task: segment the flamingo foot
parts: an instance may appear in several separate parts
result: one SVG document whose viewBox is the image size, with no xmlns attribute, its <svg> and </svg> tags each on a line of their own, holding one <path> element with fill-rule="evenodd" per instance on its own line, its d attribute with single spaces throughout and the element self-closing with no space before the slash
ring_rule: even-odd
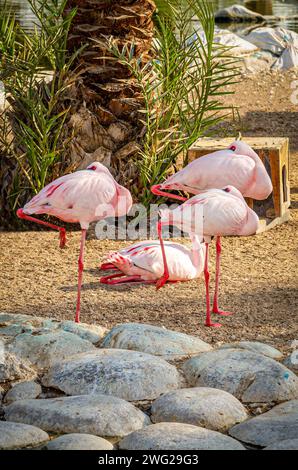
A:
<svg viewBox="0 0 298 470">
<path fill-rule="evenodd" d="M 108 262 L 114 265 L 115 268 L 122 272 L 126 274 L 129 274 L 132 264 L 130 260 L 117 252 L 113 252 L 115 253 L 111 253 L 108 259 Z"/>
<path fill-rule="evenodd" d="M 216 328 L 223 326 L 219 323 L 214 323 L 210 321 L 211 322 L 207 322 L 206 320 L 205 325 L 207 327 L 218 327 Z"/>
<path fill-rule="evenodd" d="M 228 316 L 233 315 L 233 312 L 225 311 L 222 310 L 218 308 L 215 308 L 213 307 L 212 313 L 217 314 L 223 316 Z"/>
</svg>

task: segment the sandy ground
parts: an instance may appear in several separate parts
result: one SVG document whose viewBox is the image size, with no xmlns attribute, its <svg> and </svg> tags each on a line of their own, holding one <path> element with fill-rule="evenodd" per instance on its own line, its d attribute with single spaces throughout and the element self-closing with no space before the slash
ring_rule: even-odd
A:
<svg viewBox="0 0 298 470">
<path fill-rule="evenodd" d="M 253 77 L 242 78 L 242 82 L 236 86 L 236 95 L 226 99 L 240 107 L 242 134 L 247 135 L 290 136 L 291 154 L 291 193 L 292 197 L 291 220 L 287 223 L 255 237 L 245 238 L 224 238 L 223 243 L 220 307 L 234 311 L 234 316 L 222 318 L 222 328 L 204 328 L 204 279 L 167 286 L 157 292 L 154 287 L 141 285 L 114 287 L 101 285 L 98 281 L 99 277 L 98 267 L 106 252 L 124 246 L 126 242 L 88 240 L 86 253 L 81 320 L 110 327 L 120 322 L 141 322 L 154 324 L 197 335 L 208 342 L 217 343 L 243 339 L 264 341 L 290 352 L 292 340 L 298 339 L 297 323 L 298 317 L 298 257 L 297 253 L 298 217 L 298 152 L 297 115 L 298 105 L 291 102 L 293 80 L 298 78 L 298 73 L 289 72 L 285 74 L 263 73 Z M 4 311 L 47 316 L 58 319 L 73 319 L 76 297 L 77 259 L 79 247 L 79 232 L 70 233 L 67 250 L 59 250 L 56 232 L 4 233 L 0 234 L 1 249 L 0 269 L 0 309 Z M 214 261 L 215 247 L 213 242 L 210 252 L 211 257 L 212 285 L 214 280 Z"/>
</svg>

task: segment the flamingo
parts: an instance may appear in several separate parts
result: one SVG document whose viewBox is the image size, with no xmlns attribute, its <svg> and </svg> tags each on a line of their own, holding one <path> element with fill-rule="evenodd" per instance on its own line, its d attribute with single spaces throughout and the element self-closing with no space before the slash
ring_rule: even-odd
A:
<svg viewBox="0 0 298 470">
<path fill-rule="evenodd" d="M 84 265 L 84 251 L 87 231 L 91 222 L 101 220 L 107 217 L 121 216 L 127 214 L 132 205 L 132 200 L 130 192 L 125 188 L 119 185 L 105 166 L 98 162 L 93 162 L 86 169 L 62 176 L 46 186 L 22 208 L 17 210 L 18 217 L 47 226 L 60 232 L 60 247 L 63 248 L 66 242 L 65 229 L 58 226 L 35 218 L 30 215 L 35 214 L 48 214 L 70 223 L 80 223 L 81 229 L 81 235 L 80 252 L 78 262 L 78 284 L 75 322 L 80 322 L 81 289 Z"/>
<path fill-rule="evenodd" d="M 227 185 L 231 185 L 238 189 L 244 197 L 248 197 L 259 200 L 266 199 L 272 192 L 272 183 L 263 163 L 258 155 L 249 145 L 242 141 L 237 140 L 232 143 L 228 149 L 214 152 L 203 156 L 191 162 L 187 166 L 168 178 L 164 183 L 152 186 L 151 190 L 154 194 L 184 201 L 187 199 L 175 194 L 168 193 L 164 190 L 181 190 L 193 194 L 197 194 L 202 190 L 216 188 L 221 188 Z"/>
<path fill-rule="evenodd" d="M 228 186 L 222 189 L 213 189 L 202 191 L 199 195 L 194 196 L 172 211 L 168 209 L 160 210 L 160 220 L 158 223 L 158 232 L 164 264 L 164 273 L 157 283 L 157 288 L 163 287 L 169 276 L 166 253 L 163 245 L 162 230 L 162 225 L 174 225 L 190 234 L 191 240 L 195 236 L 200 237 L 202 230 L 205 243 L 205 262 L 204 271 L 206 291 L 206 318 L 205 325 L 209 327 L 218 327 L 222 325 L 211 322 L 209 287 L 208 252 L 211 236 L 217 236 L 217 241 L 216 246 L 217 250 L 216 265 L 216 282 L 212 313 L 216 313 L 220 315 L 229 315 L 232 313 L 223 311 L 218 308 L 218 298 L 220 271 L 220 255 L 221 251 L 220 236 L 231 235 L 246 236 L 255 234 L 258 228 L 259 223 L 259 219 L 256 213 L 251 209 L 248 206 L 240 191 L 232 186 Z M 202 216 L 202 220 L 198 221 L 199 216 Z M 198 212 L 200 208 L 203 212 Z"/>
<path fill-rule="evenodd" d="M 150 284 L 155 283 L 162 275 L 164 267 L 160 244 L 159 240 L 147 240 L 134 244 L 127 248 L 122 249 L 118 252 L 113 252 L 108 255 L 107 262 L 102 265 L 100 269 L 117 269 L 118 273 L 102 277 L 99 282 L 111 285 L 132 282 L 142 282 Z M 204 268 L 205 246 L 201 244 L 199 238 L 194 235 L 192 241 L 192 250 L 178 243 L 170 242 L 165 242 L 164 247 L 168 262 L 168 282 L 186 281 L 199 277 Z"/>
</svg>

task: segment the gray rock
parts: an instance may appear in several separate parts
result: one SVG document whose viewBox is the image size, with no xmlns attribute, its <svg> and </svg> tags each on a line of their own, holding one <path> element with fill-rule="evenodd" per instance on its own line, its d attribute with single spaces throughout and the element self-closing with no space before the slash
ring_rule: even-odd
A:
<svg viewBox="0 0 298 470">
<path fill-rule="evenodd" d="M 226 450 L 244 450 L 244 447 L 238 442 L 221 433 L 193 425 L 180 423 L 157 423 L 149 426 L 141 430 L 133 432 L 120 441 L 119 445 L 120 449 L 137 450 Z"/>
<path fill-rule="evenodd" d="M 266 447 L 281 441 L 292 439 L 296 439 L 298 435 L 298 400 L 292 400 L 292 401 L 281 404 L 273 408 L 269 411 L 261 415 L 239 424 L 233 427 L 228 431 L 230 435 L 243 442 L 257 446 Z"/>
<path fill-rule="evenodd" d="M 0 421 L 0 450 L 15 449 L 29 447 L 34 447 L 46 442 L 49 438 L 48 434 L 42 430 L 34 426 L 12 422 Z"/>
<path fill-rule="evenodd" d="M 9 391 L 8 391 L 5 397 L 4 402 L 7 404 L 11 403 L 17 400 L 29 399 L 33 399 L 38 397 L 41 393 L 42 389 L 40 385 L 33 381 L 26 381 L 15 384 Z"/>
<path fill-rule="evenodd" d="M 108 329 L 98 325 L 91 325 L 84 323 L 76 323 L 72 321 L 64 321 L 58 326 L 63 330 L 77 335 L 83 339 L 89 341 L 94 344 L 98 343 L 104 336 L 108 331 Z"/>
<path fill-rule="evenodd" d="M 188 335 L 152 325 L 133 323 L 116 325 L 107 335 L 102 342 L 102 348 L 114 348 L 135 350 L 159 356 L 161 356 L 166 359 L 176 359 L 185 357 L 191 355 L 212 350 L 212 347 L 197 337 Z"/>
<path fill-rule="evenodd" d="M 262 354 L 273 359 L 278 359 L 282 358 L 283 354 L 278 350 L 271 346 L 264 343 L 259 342 L 255 341 L 238 341 L 240 342 L 233 343 L 229 343 L 225 344 L 218 349 L 243 349 Z"/>
<path fill-rule="evenodd" d="M 264 414 L 261 416 L 267 416 L 265 417 L 272 416 L 282 416 L 295 413 L 298 413 L 298 401 L 297 399 L 295 400 L 291 400 L 280 404 L 272 408 Z"/>
<path fill-rule="evenodd" d="M 272 359 L 260 354 L 245 350 L 233 349 L 220 350 L 204 353 L 187 361 L 183 366 L 183 370 L 189 383 L 193 386 L 207 386 L 224 390 L 235 396 L 243 402 L 248 403 L 266 403 L 275 402 L 277 403 L 288 400 L 298 398 L 298 379 L 295 374 L 288 369 L 283 365 Z"/>
<path fill-rule="evenodd" d="M 0 334 L 8 336 L 16 336 L 23 333 L 29 333 L 38 334 L 54 332 L 58 329 L 75 334 L 85 340 L 87 340 L 95 344 L 99 342 L 108 331 L 106 328 L 96 325 L 91 325 L 84 323 L 78 324 L 72 321 L 67 320 L 60 322 L 42 317 L 18 314 L 10 314 L 0 313 Z"/>
<path fill-rule="evenodd" d="M 66 434 L 59 437 L 48 442 L 44 449 L 51 450 L 113 450 L 113 445 L 108 441 L 100 437 L 89 434 L 84 434 L 75 433 L 71 434 Z"/>
<path fill-rule="evenodd" d="M 68 360 L 55 364 L 43 378 L 43 384 L 48 387 L 56 388 L 69 395 L 102 393 L 119 397 L 130 401 L 155 399 L 162 394 L 179 387 L 183 383 L 180 375 L 175 367 L 164 360 L 148 354 L 133 351 L 113 349 L 102 349 L 74 356 Z"/>
<path fill-rule="evenodd" d="M 39 368 L 47 368 L 58 362 L 75 354 L 92 350 L 95 348 L 90 342 L 82 339 L 76 335 L 68 332 L 60 331 L 43 334 L 39 334 L 33 335 L 26 333 L 17 336 L 9 346 L 10 351 L 20 357 L 28 359 L 33 364 Z"/>
<path fill-rule="evenodd" d="M 76 433 L 76 432 L 106 436 L 121 437 L 145 426 L 150 423 L 150 418 L 131 404 L 119 398 L 110 396 L 97 394 L 97 395 L 86 395 L 48 399 L 23 400 L 15 402 L 5 408 L 5 419 L 9 421 L 21 422 L 38 426 L 47 431 L 59 434 L 66 433 Z"/>
<path fill-rule="evenodd" d="M 32 333 L 38 330 L 42 329 L 49 330 L 55 330 L 58 326 L 58 322 L 45 318 L 41 317 L 21 314 L 16 314 L 0 313 L 0 334 L 8 336 L 15 336 L 22 333 Z"/>
<path fill-rule="evenodd" d="M 151 418 L 154 423 L 161 422 L 177 422 L 195 425 L 218 431 L 224 432 L 232 426 L 247 419 L 247 414 L 243 405 L 232 395 L 224 391 L 211 388 L 200 387 L 194 388 L 182 389 L 170 392 L 160 397 L 152 404 L 151 413 Z"/>
<path fill-rule="evenodd" d="M 284 360 L 284 365 L 290 369 L 296 372 L 298 372 L 298 349 L 294 351 Z"/>
<path fill-rule="evenodd" d="M 0 360 L 0 383 L 18 380 L 28 380 L 35 379 L 37 375 L 36 371 L 32 368 L 30 363 L 23 358 L 19 358 L 5 350 L 2 360 Z"/>
<path fill-rule="evenodd" d="M 285 440 L 278 442 L 272 444 L 266 447 L 264 450 L 298 450 L 298 438 L 296 439 L 291 439 Z"/>
</svg>

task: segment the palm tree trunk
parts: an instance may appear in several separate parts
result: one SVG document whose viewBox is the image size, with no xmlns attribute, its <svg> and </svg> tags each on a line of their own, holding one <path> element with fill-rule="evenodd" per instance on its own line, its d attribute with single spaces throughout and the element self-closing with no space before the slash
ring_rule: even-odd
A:
<svg viewBox="0 0 298 470">
<path fill-rule="evenodd" d="M 132 160 L 139 150 L 138 140 L 143 126 L 140 120 L 139 110 L 142 105 L 142 98 L 137 85 L 129 70 L 115 60 L 108 51 L 107 43 L 110 38 L 120 48 L 134 44 L 134 55 L 139 58 L 141 56 L 144 63 L 150 59 L 150 51 L 153 32 L 152 16 L 155 9 L 155 3 L 151 0 L 69 0 L 68 8 L 77 7 L 77 13 L 73 22 L 68 41 L 68 49 L 72 52 L 85 45 L 74 66 L 78 76 L 73 87 L 69 88 L 65 96 L 65 105 L 71 107 L 70 117 L 67 123 L 65 138 L 70 138 L 69 150 L 66 154 L 65 166 L 75 168 L 84 167 L 93 160 L 101 161 L 115 169 L 115 176 L 127 185 L 136 184 L 137 170 Z"/>
</svg>

